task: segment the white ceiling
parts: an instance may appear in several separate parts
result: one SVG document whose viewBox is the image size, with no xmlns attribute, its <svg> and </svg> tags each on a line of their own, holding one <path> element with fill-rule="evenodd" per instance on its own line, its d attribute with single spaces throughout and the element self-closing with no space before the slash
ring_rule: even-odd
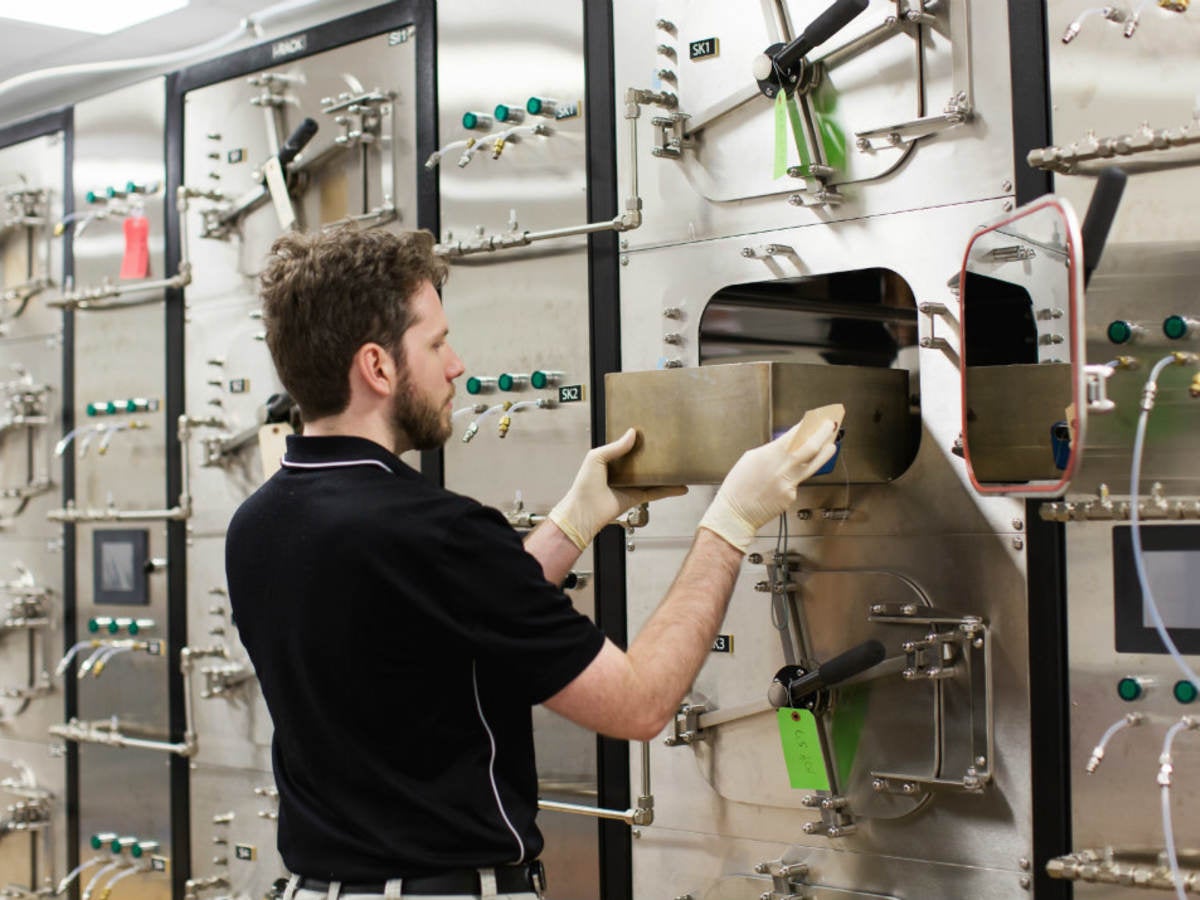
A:
<svg viewBox="0 0 1200 900">
<path fill-rule="evenodd" d="M 187 7 L 116 33 L 100 36 L 0 18 L 0 127 L 163 72 L 173 71 L 202 57 L 172 64 L 136 68 L 114 73 L 75 75 L 41 80 L 12 90 L 4 90 L 6 80 L 33 71 L 68 65 L 153 56 L 198 46 L 234 31 L 245 17 L 270 7 L 279 8 L 283 5 L 266 0 L 192 0 Z M 261 37 L 253 37 L 249 32 L 223 50 L 208 55 L 218 55 L 379 4 L 379 0 L 323 0 L 319 2 L 296 1 L 290 10 L 272 18 Z"/>
</svg>

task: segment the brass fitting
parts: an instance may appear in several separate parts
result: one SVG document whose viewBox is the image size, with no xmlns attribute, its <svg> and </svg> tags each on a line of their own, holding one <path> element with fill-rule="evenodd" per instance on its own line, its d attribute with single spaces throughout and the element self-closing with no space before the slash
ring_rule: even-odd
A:
<svg viewBox="0 0 1200 900">
<path fill-rule="evenodd" d="M 1200 398 L 1200 372 L 1198 372 L 1194 375 L 1189 388 L 1189 393 L 1192 398 Z"/>
<path fill-rule="evenodd" d="M 492 157 L 494 160 L 500 158 L 506 145 L 506 142 L 504 138 L 498 138 L 493 142 L 492 153 Z"/>
<path fill-rule="evenodd" d="M 501 439 L 505 438 L 511 425 L 511 416 L 507 414 L 500 418 L 498 429 L 498 434 Z"/>
</svg>

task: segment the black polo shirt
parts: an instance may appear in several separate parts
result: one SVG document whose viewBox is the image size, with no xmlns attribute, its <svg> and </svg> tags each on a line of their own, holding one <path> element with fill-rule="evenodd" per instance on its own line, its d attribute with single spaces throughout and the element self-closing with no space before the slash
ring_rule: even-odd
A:
<svg viewBox="0 0 1200 900">
<path fill-rule="evenodd" d="M 385 448 L 355 437 L 290 437 L 283 467 L 238 509 L 227 532 L 226 569 L 233 616 L 255 667 L 275 728 L 272 755 L 279 801 L 278 846 L 289 871 L 325 880 L 378 881 L 440 870 L 530 861 L 544 845 L 535 823 L 537 788 L 530 709 L 571 682 L 598 654 L 604 637 L 543 574 L 499 512 L 431 484 Z"/>
</svg>

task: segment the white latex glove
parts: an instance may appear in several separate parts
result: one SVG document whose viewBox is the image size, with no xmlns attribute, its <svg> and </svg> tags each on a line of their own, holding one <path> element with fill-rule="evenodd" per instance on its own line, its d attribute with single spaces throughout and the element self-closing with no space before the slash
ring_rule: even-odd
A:
<svg viewBox="0 0 1200 900">
<path fill-rule="evenodd" d="M 796 498 L 798 485 L 821 468 L 833 455 L 836 449 L 834 440 L 838 427 L 835 421 L 824 421 L 806 440 L 793 448 L 790 444 L 803 423 L 798 424 L 775 440 L 745 452 L 727 475 L 699 525 L 710 530 L 744 553 L 760 528 L 786 511 Z"/>
<path fill-rule="evenodd" d="M 634 447 L 637 434 L 632 427 L 622 437 L 613 442 L 593 449 L 587 454 L 569 491 L 549 513 L 549 517 L 570 540 L 582 551 L 600 530 L 630 508 L 658 499 L 685 494 L 688 488 L 681 486 L 667 486 L 644 489 L 636 488 L 613 488 L 608 485 L 608 463 L 625 455 Z"/>
</svg>

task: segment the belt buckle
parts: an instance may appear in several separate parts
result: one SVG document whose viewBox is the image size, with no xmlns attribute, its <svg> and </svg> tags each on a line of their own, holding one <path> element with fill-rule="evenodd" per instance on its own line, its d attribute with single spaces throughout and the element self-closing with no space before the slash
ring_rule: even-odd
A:
<svg viewBox="0 0 1200 900">
<path fill-rule="evenodd" d="M 527 877 L 531 886 L 540 899 L 545 896 L 546 882 L 545 867 L 541 860 L 535 860 L 529 864 L 527 871 Z"/>
</svg>

